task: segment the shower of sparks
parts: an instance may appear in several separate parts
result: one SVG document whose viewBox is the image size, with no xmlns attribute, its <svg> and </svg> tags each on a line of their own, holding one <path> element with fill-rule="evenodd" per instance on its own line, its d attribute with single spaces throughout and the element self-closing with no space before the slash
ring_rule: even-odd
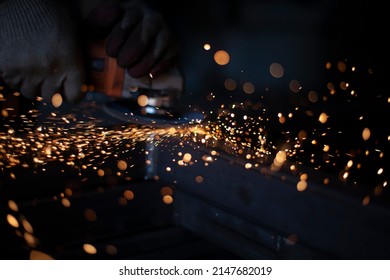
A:
<svg viewBox="0 0 390 280">
<path fill-rule="evenodd" d="M 368 159 L 374 156 L 378 162 L 384 162 L 385 152 L 381 146 L 371 148 L 366 145 L 370 142 L 388 142 L 389 136 L 385 139 L 372 139 L 376 136 L 368 125 L 361 128 L 359 138 L 353 140 L 361 146 L 343 150 L 337 144 L 339 136 L 346 136 L 347 132 L 337 128 L 338 122 L 334 111 L 329 110 L 323 105 L 321 111 L 311 110 L 309 105 L 317 106 L 321 101 L 325 105 L 330 102 L 330 98 L 351 97 L 342 93 L 352 91 L 356 97 L 358 91 L 350 80 L 337 83 L 330 81 L 326 83 L 327 94 L 310 88 L 305 96 L 301 81 L 291 80 L 287 89 L 295 96 L 302 95 L 300 105 L 287 112 L 281 112 L 273 116 L 260 104 L 248 102 L 221 104 L 218 110 L 207 113 L 208 117 L 204 122 L 182 127 L 156 128 L 129 124 L 112 127 L 101 125 L 102 121 L 95 117 L 69 113 L 62 114 L 55 110 L 63 104 L 59 94 L 54 95 L 52 100 L 53 112 L 48 115 L 45 120 L 37 125 L 34 121 L 40 114 L 38 110 L 31 109 L 28 113 L 20 116 L 20 122 L 23 128 L 16 128 L 10 120 L 0 132 L 0 172 L 15 180 L 17 175 L 12 171 L 16 166 L 43 171 L 52 162 L 59 162 L 80 171 L 81 176 L 84 171 L 93 169 L 99 177 L 104 177 L 106 170 L 101 166 L 110 159 L 116 158 L 117 176 L 122 176 L 135 165 L 122 156 L 135 149 L 138 142 L 146 142 L 158 147 L 171 136 L 184 142 L 192 142 L 208 147 L 215 148 L 247 160 L 243 168 L 250 169 L 268 163 L 272 171 L 279 171 L 288 163 L 287 170 L 299 175 L 297 167 L 307 165 L 313 166 L 315 170 L 338 169 L 339 179 L 344 182 L 348 180 L 356 181 L 356 174 L 365 167 L 362 156 Z M 334 65 L 328 61 L 325 66 L 328 71 L 334 69 L 343 74 L 357 71 L 355 67 L 350 67 L 342 60 Z M 270 67 L 270 73 L 275 78 L 283 77 L 283 64 L 273 62 Z M 245 81 L 241 90 L 248 95 L 254 95 L 259 91 L 251 81 Z M 383 166 L 376 166 L 376 176 L 384 178 L 379 184 L 385 185 L 388 181 L 385 177 L 387 169 Z M 224 84 L 227 91 L 238 90 L 237 83 L 234 79 L 225 79 Z M 3 120 L 9 120 L 14 108 L 6 107 L 2 109 Z M 356 112 L 355 126 L 365 122 L 367 116 Z M 192 155 L 184 155 L 177 162 L 181 165 L 189 165 Z M 293 122 L 303 124 L 296 133 L 290 126 Z M 64 197 L 61 204 L 69 208 L 70 202 Z M 209 93 L 214 97 L 207 99 L 214 103 L 215 93 Z M 255 114 L 247 113 L 254 108 Z M 278 139 L 268 135 L 277 135 Z M 6 101 L 3 95 L 1 101 Z M 172 170 L 167 165 L 166 170 Z M 281 132 L 276 134 L 272 130 Z"/>
<path fill-rule="evenodd" d="M 233 111 L 237 106 L 228 109 L 222 107 L 215 120 L 189 126 L 162 128 L 154 128 L 146 126 L 124 125 L 112 128 L 99 125 L 99 120 L 92 117 L 77 120 L 77 114 L 61 114 L 52 112 L 46 120 L 36 126 L 30 118 L 39 115 L 38 111 L 30 110 L 30 116 L 26 115 L 21 116 L 22 122 L 28 124 L 21 129 L 15 129 L 10 123 L 5 127 L 5 131 L 0 131 L 0 169 L 3 174 L 7 173 L 11 178 L 16 179 L 12 169 L 18 166 L 31 169 L 44 170 L 46 166 L 53 162 L 59 162 L 79 170 L 94 169 L 100 177 L 104 176 L 104 170 L 99 168 L 102 163 L 111 158 L 115 158 L 135 149 L 137 143 L 142 142 L 152 143 L 155 147 L 159 145 L 166 139 L 173 137 L 186 141 L 200 143 L 206 146 L 217 146 L 226 151 L 239 155 L 251 152 L 251 159 L 261 159 L 267 152 L 264 147 L 266 141 L 263 129 L 259 126 L 261 119 L 254 119 L 244 115 L 239 121 Z M 124 159 L 118 159 L 117 163 L 118 173 L 132 167 Z M 182 160 L 185 164 L 191 160 L 191 154 L 185 154 Z M 69 206 L 69 201 L 62 199 L 63 204 Z"/>
<path fill-rule="evenodd" d="M 53 110 L 42 122 L 36 123 L 41 113 L 34 108 L 15 118 L 18 109 L 7 105 L 6 97 L 0 91 L 1 119 L 4 124 L 0 130 L 0 178 L 17 181 L 19 173 L 13 170 L 22 168 L 44 173 L 53 163 L 60 163 L 62 170 L 76 170 L 82 182 L 91 172 L 100 178 L 117 176 L 129 181 L 133 179 L 126 172 L 137 166 L 125 156 L 136 150 L 139 142 L 147 143 L 146 147 L 157 147 L 174 138 L 182 143 L 189 143 L 209 148 L 211 152 L 198 160 L 190 153 L 175 152 L 171 164 L 161 169 L 173 174 L 177 163 L 180 167 L 190 167 L 196 162 L 210 167 L 221 151 L 244 160 L 241 171 L 252 170 L 266 165 L 271 172 L 287 171 L 296 176 L 295 188 L 299 193 L 309 190 L 313 177 L 302 171 L 300 167 L 312 167 L 314 171 L 323 171 L 336 175 L 340 182 L 364 183 L 372 186 L 372 192 L 361 199 L 363 207 L 371 203 L 372 197 L 380 195 L 388 186 L 388 168 L 386 164 L 390 135 L 390 131 L 379 131 L 375 125 L 367 121 L 370 117 L 368 111 L 362 112 L 342 107 L 342 113 L 331 109 L 332 104 L 353 104 L 362 94 L 354 82 L 342 79 L 342 81 L 326 81 L 324 92 L 305 88 L 304 83 L 292 79 L 285 90 L 299 100 L 291 109 L 273 114 L 262 104 L 250 101 L 220 104 L 216 110 L 208 112 L 204 122 L 178 127 L 158 128 L 131 124 L 108 126 L 96 117 L 80 112 L 61 114 L 57 109 L 64 105 L 61 95 L 56 94 L 52 101 Z M 39 243 L 32 224 L 20 214 L 17 202 L 9 199 L 6 221 L 25 241 L 30 248 L 35 248 Z M 246 81 L 240 85 L 235 79 L 229 78 L 223 81 L 223 85 L 229 94 L 241 90 L 246 98 L 254 98 L 260 89 L 254 82 Z M 335 63 L 327 62 L 324 68 L 342 75 L 358 74 L 359 70 L 343 61 Z M 73 189 L 67 188 L 53 199 L 65 208 L 72 208 Z M 175 202 L 174 187 L 164 185 L 161 189 L 161 202 L 167 207 Z M 137 199 L 137 193 L 127 188 L 116 201 L 123 207 Z M 274 62 L 268 68 L 273 79 L 285 78 L 285 70 L 282 64 Z M 231 57 L 226 51 L 220 50 L 215 53 L 214 60 L 219 65 L 227 65 Z M 82 217 L 91 224 L 99 220 L 99 215 L 94 209 L 86 208 Z M 85 243 L 81 249 L 87 254 L 93 255 L 99 252 L 93 244 Z M 32 250 L 31 259 L 52 258 L 44 253 Z M 219 92 L 209 92 L 205 100 L 215 103 Z M 105 250 L 108 255 L 116 255 L 118 248 L 108 244 Z M 199 174 L 193 179 L 198 185 L 206 181 L 204 174 Z M 140 107 L 147 103 L 147 96 L 141 96 L 137 101 Z M 333 181 L 329 178 L 320 178 L 325 188 Z M 104 164 L 114 159 L 115 164 L 108 169 Z M 390 104 L 390 98 L 384 96 L 383 102 L 386 107 Z M 350 123 L 339 125 L 345 116 Z M 146 156 L 145 165 L 151 165 L 151 159 Z M 145 148 L 142 152 L 146 155 L 153 152 Z M 10 98 L 18 98 L 20 94 L 15 92 Z M 296 235 L 288 242 L 295 243 Z M 205 50 L 211 49 L 209 45 L 204 45 Z M 153 179 L 159 180 L 156 174 Z"/>
<path fill-rule="evenodd" d="M 98 162 L 103 162 L 108 158 L 115 157 L 120 153 L 125 153 L 130 150 L 134 149 L 135 143 L 142 141 L 153 141 L 156 145 L 166 137 L 179 136 L 188 132 L 183 130 L 161 129 L 154 129 L 146 127 L 122 126 L 115 129 L 100 127 L 92 120 L 89 122 L 77 122 L 74 116 L 52 116 L 53 126 L 42 125 L 32 128 L 29 127 L 22 133 L 11 128 L 4 132 L 0 132 L 0 167 L 2 171 L 17 166 L 21 166 L 27 168 L 37 168 L 42 167 L 53 161 L 64 162 L 70 166 L 76 166 L 81 168 L 81 162 L 88 167 L 99 166 Z M 118 168 L 123 171 L 127 167 L 125 161 L 118 161 Z M 69 128 L 61 127 L 61 124 L 71 124 L 72 122 L 73 126 Z M 122 149 L 127 146 L 127 150 Z M 161 140 L 156 141 L 157 138 Z"/>
<path fill-rule="evenodd" d="M 99 178 L 105 178 L 108 186 L 115 176 L 130 181 L 131 177 L 126 174 L 136 166 L 129 157 L 134 156 L 134 152 L 140 152 L 147 155 L 153 151 L 148 148 L 161 146 L 172 138 L 179 139 L 180 143 L 190 143 L 214 148 L 209 156 L 204 156 L 201 161 L 206 165 L 211 164 L 218 154 L 216 148 L 240 157 L 244 156 L 254 162 L 262 160 L 263 156 L 268 154 L 265 148 L 266 138 L 263 129 L 258 127 L 263 120 L 259 118 L 254 119 L 249 116 L 239 116 L 239 105 L 223 108 L 215 115 L 211 114 L 214 119 L 181 127 L 156 128 L 148 126 L 140 126 L 132 124 L 120 125 L 103 125 L 101 120 L 92 115 L 80 113 L 77 108 L 75 113 L 60 113 L 59 109 L 62 105 L 60 96 L 56 95 L 52 103 L 48 105 L 39 103 L 50 110 L 43 117 L 39 110 L 32 109 L 27 113 L 11 119 L 11 114 L 3 114 L 4 127 L 0 131 L 0 178 L 9 181 L 17 182 L 26 170 L 38 176 L 51 173 L 53 166 L 64 174 L 69 171 L 78 174 L 80 182 L 85 182 L 92 173 Z M 15 229 L 16 234 L 22 238 L 31 250 L 31 259 L 51 257 L 36 250 L 40 242 L 34 234 L 33 225 L 22 215 L 18 205 L 14 200 L 8 200 L 9 213 L 7 219 L 8 225 Z M 68 209 L 72 208 L 74 191 L 71 186 L 67 186 L 51 198 L 62 207 Z M 174 187 L 164 186 L 161 190 L 161 203 L 167 207 L 175 202 Z M 132 201 L 137 199 L 137 193 L 127 188 L 117 200 L 118 205 L 125 206 Z M 99 222 L 99 214 L 93 209 L 85 207 L 82 218 L 89 223 Z M 182 153 L 177 163 L 182 166 L 190 166 L 194 164 L 194 155 L 190 153 Z M 93 255 L 98 253 L 97 249 L 91 244 L 87 243 L 82 245 L 82 249 L 86 254 Z M 117 249 L 111 246 L 106 248 L 106 254 L 116 255 Z M 165 167 L 166 172 L 174 171 L 175 165 Z M 203 176 L 197 176 L 195 179 L 200 185 L 203 181 Z M 149 158 L 145 155 L 145 165 L 151 164 Z M 253 164 L 248 162 L 244 168 L 251 169 Z M 138 143 L 148 143 L 141 146 L 143 150 L 139 151 Z M 6 112 L 13 111 L 7 107 Z M 158 181 L 158 175 L 153 177 Z"/>
<path fill-rule="evenodd" d="M 285 96 L 291 96 L 292 103 L 282 101 L 283 109 L 276 114 L 271 114 L 259 100 L 265 100 L 260 90 L 253 82 L 250 99 L 238 103 L 221 105 L 220 110 L 209 114 L 215 116 L 212 123 L 206 126 L 216 140 L 224 139 L 226 144 L 225 151 L 253 160 L 268 159 L 259 163 L 268 165 L 272 171 L 289 170 L 292 174 L 300 176 L 302 169 L 312 168 L 316 171 L 322 171 L 331 176 L 335 175 L 342 185 L 347 182 L 351 185 L 364 185 L 373 190 L 370 195 L 378 196 L 387 185 L 389 173 L 387 168 L 389 140 L 389 130 L 381 124 L 388 110 L 389 98 L 382 92 L 373 95 L 372 90 L 378 86 L 372 83 L 374 70 L 357 67 L 347 60 L 325 63 L 330 79 L 324 82 L 324 88 L 315 89 L 305 88 L 305 83 L 294 79 L 290 80 Z M 242 90 L 237 86 L 238 82 L 232 78 L 228 78 L 223 81 L 226 92 L 236 93 L 240 90 L 248 94 L 246 87 L 251 81 L 242 82 Z M 274 79 L 284 77 L 284 66 L 276 62 L 270 65 L 269 72 Z M 297 187 L 300 192 L 310 188 L 312 177 L 308 181 L 297 178 Z M 213 98 L 205 98 L 211 102 L 216 102 L 219 93 L 213 92 Z M 244 165 L 244 168 L 259 166 L 252 161 Z M 331 182 L 338 183 L 325 177 L 322 182 L 325 186 Z M 284 160 L 279 161 L 279 156 L 283 152 L 285 156 Z M 266 94 L 271 88 L 265 87 Z M 248 149 L 255 154 L 247 154 Z M 261 95 L 259 99 L 252 98 Z M 240 107 L 241 115 L 237 112 Z M 243 99 L 249 98 L 246 94 Z"/>
</svg>

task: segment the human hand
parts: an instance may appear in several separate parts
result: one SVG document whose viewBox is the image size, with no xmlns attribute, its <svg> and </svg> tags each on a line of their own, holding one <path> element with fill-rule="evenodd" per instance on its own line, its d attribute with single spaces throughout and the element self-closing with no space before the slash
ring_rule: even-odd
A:
<svg viewBox="0 0 390 280">
<path fill-rule="evenodd" d="M 173 35 L 161 14 L 148 8 L 145 4 L 140 1 L 127 1 L 123 3 L 115 5 L 102 5 L 98 7 L 91 13 L 87 19 L 88 25 L 92 27 L 96 26 L 103 30 L 109 28 L 108 34 L 106 40 L 106 50 L 108 55 L 117 59 L 118 65 L 126 69 L 130 75 L 137 78 L 146 75 L 151 75 L 155 77 L 174 66 L 177 60 L 179 52 L 179 47 Z"/>
</svg>

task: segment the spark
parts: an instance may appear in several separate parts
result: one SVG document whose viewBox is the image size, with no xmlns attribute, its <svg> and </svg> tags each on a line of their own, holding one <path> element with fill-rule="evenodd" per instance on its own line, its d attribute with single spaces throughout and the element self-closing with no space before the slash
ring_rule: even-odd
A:
<svg viewBox="0 0 390 280">
<path fill-rule="evenodd" d="M 85 243 L 87 244 L 83 244 L 83 250 L 88 254 L 89 254 L 93 255 L 97 253 L 97 251 L 96 247 L 91 244 Z"/>
</svg>

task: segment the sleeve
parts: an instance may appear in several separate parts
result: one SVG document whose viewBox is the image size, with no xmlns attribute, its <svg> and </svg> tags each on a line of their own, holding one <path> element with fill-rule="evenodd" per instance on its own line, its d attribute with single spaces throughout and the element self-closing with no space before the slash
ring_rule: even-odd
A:
<svg viewBox="0 0 390 280">
<path fill-rule="evenodd" d="M 74 27 L 74 22 L 78 17 L 76 11 L 72 11 L 72 7 L 69 2 L 61 0 L 0 0 L 0 40 L 2 41 L 10 39 L 25 39 L 26 34 L 36 34 L 40 32 L 47 32 L 49 28 L 55 28 L 59 18 L 71 27 Z"/>
<path fill-rule="evenodd" d="M 59 0 L 7 0 L 0 2 L 0 74 L 5 83 L 11 88 L 20 90 L 25 97 L 32 98 L 40 94 L 44 97 L 49 97 L 54 92 L 62 89 L 69 100 L 73 100 L 78 94 L 79 85 L 83 79 L 83 64 L 79 39 L 80 34 L 78 26 L 79 16 L 73 5 L 73 1 Z M 70 90 L 65 90 L 73 86 Z"/>
</svg>

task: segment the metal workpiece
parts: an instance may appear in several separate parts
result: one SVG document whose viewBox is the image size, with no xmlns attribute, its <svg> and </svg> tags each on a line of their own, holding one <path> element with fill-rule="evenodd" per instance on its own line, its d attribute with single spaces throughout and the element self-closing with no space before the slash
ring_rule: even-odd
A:
<svg viewBox="0 0 390 280">
<path fill-rule="evenodd" d="M 145 168 L 145 172 L 144 179 L 147 180 L 151 180 L 157 173 L 158 159 L 158 155 L 159 149 L 154 145 L 156 145 L 154 140 L 149 140 L 151 141 L 145 141 L 145 162 L 144 164 Z M 154 138 L 154 136 L 152 133 L 151 137 Z"/>
<path fill-rule="evenodd" d="M 202 142 L 204 135 L 196 136 L 198 123 L 189 122 L 190 118 L 159 123 L 159 118 L 148 119 L 148 125 L 133 123 L 126 116 L 119 118 L 106 111 L 105 107 L 113 98 L 89 92 L 77 108 L 64 104 L 60 109 L 47 105 L 41 108 L 35 129 L 30 129 L 28 140 L 5 131 L 7 144 L 2 146 L 6 156 L 28 145 L 19 145 L 24 141 L 37 144 L 36 163 L 29 168 L 16 165 L 17 161 L 9 162 L 11 167 L 1 174 L 0 203 L 6 230 L 0 232 L 2 239 L 16 240 L 17 247 L 11 242 L 1 244 L 3 251 L 16 248 L 23 254 L 30 252 L 32 245 L 56 258 L 114 258 L 133 259 L 145 257 L 152 258 L 177 258 L 181 256 L 207 258 L 209 249 L 215 246 L 211 253 L 222 253 L 222 258 L 261 259 L 388 259 L 390 255 L 390 225 L 386 222 L 390 217 L 389 205 L 373 199 L 365 204 L 366 186 L 344 182 L 337 176 L 302 165 L 296 166 L 296 170 L 290 171 L 291 162 L 287 160 L 277 168 L 273 165 L 275 154 L 266 153 L 260 162 L 243 157 L 217 141 Z M 24 217 L 34 228 L 34 244 L 27 244 L 6 219 L 8 214 L 15 218 Z M 99 253 L 89 256 L 82 247 L 85 243 L 94 245 Z M 303 173 L 307 184 L 304 189 L 298 187 Z M 18 213 L 11 209 L 12 202 L 18 206 Z M 15 258 L 20 258 L 19 252 L 15 251 Z M 14 142 L 17 149 L 11 150 Z M 324 184 L 326 178 L 330 183 Z"/>
<path fill-rule="evenodd" d="M 255 168 L 245 169 L 245 161 L 238 157 L 221 152 L 208 162 L 203 161 L 205 155 L 210 155 L 212 150 L 198 145 L 187 144 L 181 145 L 172 141 L 169 147 L 161 148 L 159 155 L 159 179 L 166 182 L 174 182 L 175 190 L 174 205 L 181 225 L 245 258 L 254 259 L 386 259 L 390 257 L 390 243 L 389 239 L 390 227 L 386 222 L 390 217 L 390 209 L 385 205 L 373 202 L 367 205 L 362 205 L 362 197 L 352 191 L 358 186 L 350 186 L 351 192 L 345 191 L 346 186 L 332 175 L 306 170 L 309 175 L 307 190 L 297 191 L 298 176 L 290 173 L 285 170 L 271 171 L 270 165 L 264 164 Z M 172 161 L 172 155 L 191 153 L 191 161 L 187 164 L 178 164 Z M 323 175 L 331 180 L 330 186 L 321 184 Z"/>
</svg>

